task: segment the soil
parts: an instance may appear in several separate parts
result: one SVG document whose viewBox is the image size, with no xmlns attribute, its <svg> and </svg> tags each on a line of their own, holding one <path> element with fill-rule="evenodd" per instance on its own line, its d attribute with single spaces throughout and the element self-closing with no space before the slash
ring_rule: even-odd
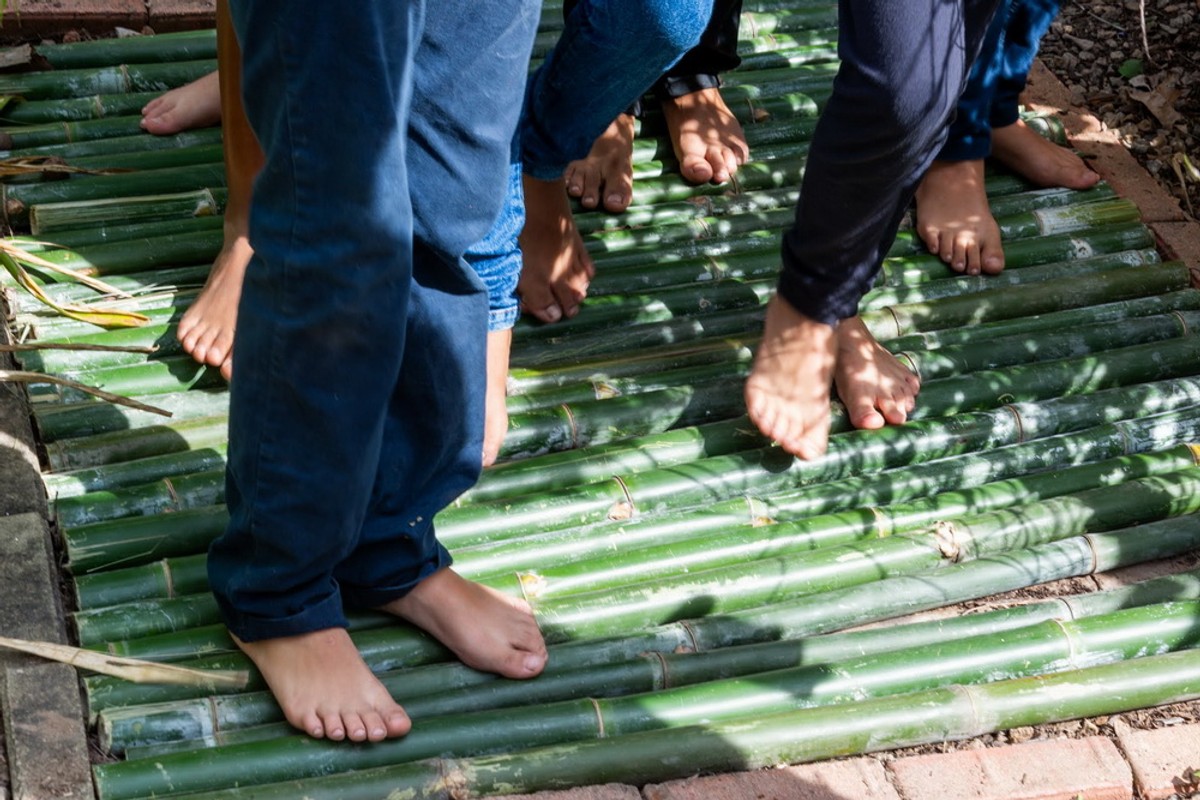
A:
<svg viewBox="0 0 1200 800">
<path fill-rule="evenodd" d="M 1171 193 L 1194 220 L 1200 215 L 1200 0 L 1065 0 L 1058 18 L 1042 42 L 1039 58 L 1072 92 L 1072 105 L 1089 110 L 1110 130 L 1118 130 L 1122 142 L 1146 169 Z M 1195 174 L 1189 172 L 1184 159 L 1189 159 Z"/>
</svg>

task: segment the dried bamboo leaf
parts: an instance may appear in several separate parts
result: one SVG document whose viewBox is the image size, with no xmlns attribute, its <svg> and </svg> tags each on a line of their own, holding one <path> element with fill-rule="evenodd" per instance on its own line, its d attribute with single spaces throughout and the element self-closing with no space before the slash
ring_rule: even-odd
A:
<svg viewBox="0 0 1200 800">
<path fill-rule="evenodd" d="M 99 292 L 123 298 L 128 298 L 132 296 L 105 282 L 54 263 L 19 248 L 6 240 L 0 240 L 0 250 L 6 254 L 19 264 L 24 263 L 30 266 L 54 272 L 70 278 Z M 51 247 L 61 247 L 51 242 L 39 242 L 34 243 Z"/>
<path fill-rule="evenodd" d="M 26 156 L 0 160 L 0 177 L 4 177 L 34 174 L 68 174 L 109 175 L 132 172 L 133 170 L 124 168 L 108 169 L 94 169 L 73 166 L 54 156 Z"/>
<path fill-rule="evenodd" d="M 196 686 L 228 687 L 238 689 L 246 687 L 249 678 L 247 671 L 231 671 L 199 670 L 134 659 L 112 656 L 68 645 L 0 637 L 0 646 L 90 671 L 115 677 L 135 683 L 151 683 Z"/>
<path fill-rule="evenodd" d="M 21 286 L 36 298 L 51 308 L 68 317 L 102 327 L 140 327 L 149 323 L 149 317 L 136 312 L 128 312 L 76 304 L 60 304 L 52 300 L 21 266 L 9 251 L 0 246 L 0 262 Z"/>
</svg>

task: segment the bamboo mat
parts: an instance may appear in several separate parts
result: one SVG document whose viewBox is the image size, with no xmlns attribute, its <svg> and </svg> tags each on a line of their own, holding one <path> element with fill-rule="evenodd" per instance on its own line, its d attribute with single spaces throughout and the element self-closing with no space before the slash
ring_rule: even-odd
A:
<svg viewBox="0 0 1200 800">
<path fill-rule="evenodd" d="M 799 463 L 760 438 L 745 418 L 741 390 L 778 268 L 779 235 L 790 223 L 810 135 L 835 69 L 831 4 L 747 2 L 742 67 L 727 76 L 723 93 L 745 126 L 753 154 L 733 187 L 688 186 L 679 179 L 653 110 L 639 125 L 633 207 L 625 215 L 577 214 L 598 273 L 581 315 L 551 327 L 520 321 L 515 332 L 509 400 L 511 424 L 499 464 L 437 521 L 462 574 L 531 601 L 552 649 L 548 673 L 532 682 L 511 682 L 465 669 L 428 637 L 378 614 L 354 614 L 351 633 L 367 661 L 416 721 L 408 738 L 369 746 L 319 742 L 292 733 L 258 679 L 245 691 L 224 693 L 82 676 L 91 722 L 110 761 L 94 768 L 100 798 L 476 796 L 614 781 L 629 783 L 833 757 L 1192 698 L 1200 693 L 1196 635 L 1200 573 L 1186 572 L 1200 538 L 1200 473 L 1192 446 L 1200 429 L 1200 299 L 1183 264 L 1162 262 L 1134 206 L 1103 184 L 1089 191 L 1033 190 L 1011 175 L 988 173 L 988 196 L 1005 238 L 1008 266 L 1000 277 L 956 277 L 903 230 L 861 311 L 869 329 L 924 382 L 911 422 L 879 431 L 852 431 L 837 402 L 829 455 Z M 222 529 L 227 393 L 220 376 L 191 362 L 172 335 L 219 249 L 224 192 L 218 129 L 158 138 L 140 132 L 137 111 L 148 98 L 214 68 L 211 31 L 109 43 L 45 47 L 48 72 L 0 79 L 0 94 L 19 95 L 0 111 L 9 159 L 49 155 L 83 170 L 53 181 L 12 174 L 2 185 L 11 244 L 55 265 L 95 276 L 129 297 L 107 297 L 38 263 L 27 268 L 47 300 L 74 313 L 56 311 L 10 280 L 6 285 L 14 334 L 24 343 L 73 346 L 19 352 L 29 383 L 80 645 L 104 652 L 210 669 L 247 667 L 220 625 L 205 579 L 204 549 Z M 1117 590 L 1087 591 L 1017 604 L 995 595 L 1156 560 L 1170 575 Z M 171 414 L 113 404 L 50 376 L 131 398 Z M 100 328 L 96 308 L 143 315 L 137 327 Z M 987 610 L 911 621 L 905 615 L 970 601 Z M 557 9 L 548 4 L 533 58 L 553 44 Z"/>
</svg>

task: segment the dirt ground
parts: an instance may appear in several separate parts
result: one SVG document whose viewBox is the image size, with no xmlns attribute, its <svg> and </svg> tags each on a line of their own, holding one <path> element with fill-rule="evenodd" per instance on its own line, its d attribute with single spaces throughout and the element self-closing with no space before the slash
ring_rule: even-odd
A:
<svg viewBox="0 0 1200 800">
<path fill-rule="evenodd" d="M 1090 110 L 1110 129 L 1120 131 L 1121 140 L 1151 175 L 1155 176 L 1195 219 L 1200 211 L 1200 0 L 1065 0 L 1058 18 L 1041 44 L 1040 59 L 1072 92 L 1072 104 Z"/>
</svg>

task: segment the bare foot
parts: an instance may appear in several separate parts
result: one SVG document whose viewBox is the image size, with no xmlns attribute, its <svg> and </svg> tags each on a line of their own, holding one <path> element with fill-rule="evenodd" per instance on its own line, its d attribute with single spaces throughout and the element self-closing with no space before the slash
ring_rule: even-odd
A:
<svg viewBox="0 0 1200 800">
<path fill-rule="evenodd" d="M 757 350 L 752 370 L 745 386 L 745 397 L 749 416 L 763 434 L 778 442 L 786 451 L 804 459 L 815 459 L 826 452 L 830 420 L 830 387 L 837 355 L 837 335 L 834 327 L 806 317 L 777 295 L 768 303 L 763 338 Z"/>
<path fill-rule="evenodd" d="M 544 181 L 525 176 L 524 183 L 527 222 L 519 238 L 524 261 L 517 289 L 523 308 L 544 322 L 553 322 L 576 315 L 595 270 L 574 221 L 563 180 Z"/>
<path fill-rule="evenodd" d="M 306 634 L 252 642 L 235 641 L 260 670 L 289 722 L 312 737 L 335 740 L 376 741 L 405 735 L 412 727 L 409 718 L 365 664 L 346 631 L 340 628 L 330 628 Z"/>
<path fill-rule="evenodd" d="M 603 194 L 603 208 L 611 213 L 620 213 L 626 210 L 632 201 L 632 150 L 634 138 L 634 117 L 623 113 L 617 117 L 593 144 L 586 158 L 571 162 L 564 173 L 567 192 L 572 197 L 578 198 L 585 209 L 593 209 L 600 206 Z"/>
<path fill-rule="evenodd" d="M 222 120 L 218 76 L 217 72 L 212 72 L 188 84 L 171 90 L 149 102 L 142 110 L 141 128 L 155 135 L 169 135 L 192 129 L 217 125 Z"/>
<path fill-rule="evenodd" d="M 253 252 L 245 235 L 238 235 L 228 239 L 216 258 L 205 286 L 196 300 L 187 310 L 178 325 L 177 336 L 184 349 L 197 362 L 218 368 L 225 379 L 230 381 L 232 373 L 232 355 L 238 304 L 245 273 Z"/>
<path fill-rule="evenodd" d="M 967 161 L 939 161 L 929 168 L 916 192 L 918 233 L 930 251 L 936 254 L 955 271 L 975 275 L 980 273 L 997 274 L 1005 268 L 999 228 L 991 214 L 984 186 L 984 164 L 983 160 Z"/>
<path fill-rule="evenodd" d="M 496 462 L 508 428 L 508 414 L 506 400 L 508 371 L 512 337 L 512 329 L 489 331 L 487 346 L 487 379 L 485 428 L 483 450 L 483 466 L 490 466 Z"/>
<path fill-rule="evenodd" d="M 467 666 L 515 679 L 531 678 L 541 673 L 547 660 L 545 643 L 529 605 L 524 602 L 463 578 L 448 567 L 424 579 L 408 594 L 384 606 L 383 610 L 401 617 L 431 634 L 456 654 Z"/>
<path fill-rule="evenodd" d="M 1030 128 L 1023 121 L 1019 120 L 1013 124 L 992 130 L 992 154 L 999 162 L 1036 185 L 1047 187 L 1060 187 L 1079 190 L 1090 188 L 1099 181 L 1100 176 L 1087 167 L 1086 163 L 1073 152 L 1048 140 Z"/>
<path fill-rule="evenodd" d="M 878 429 L 887 424 L 902 424 L 915 406 L 915 399 L 920 387 L 920 380 L 873 337 L 858 316 L 840 322 L 837 332 L 838 352 L 834 380 L 838 395 L 847 410 L 851 423 L 858 429 Z"/>
<path fill-rule="evenodd" d="M 731 179 L 740 165 L 749 159 L 749 150 L 742 127 L 725 103 L 718 88 L 708 88 L 662 101 L 662 109 L 683 177 L 690 182 L 722 184 Z"/>
</svg>

